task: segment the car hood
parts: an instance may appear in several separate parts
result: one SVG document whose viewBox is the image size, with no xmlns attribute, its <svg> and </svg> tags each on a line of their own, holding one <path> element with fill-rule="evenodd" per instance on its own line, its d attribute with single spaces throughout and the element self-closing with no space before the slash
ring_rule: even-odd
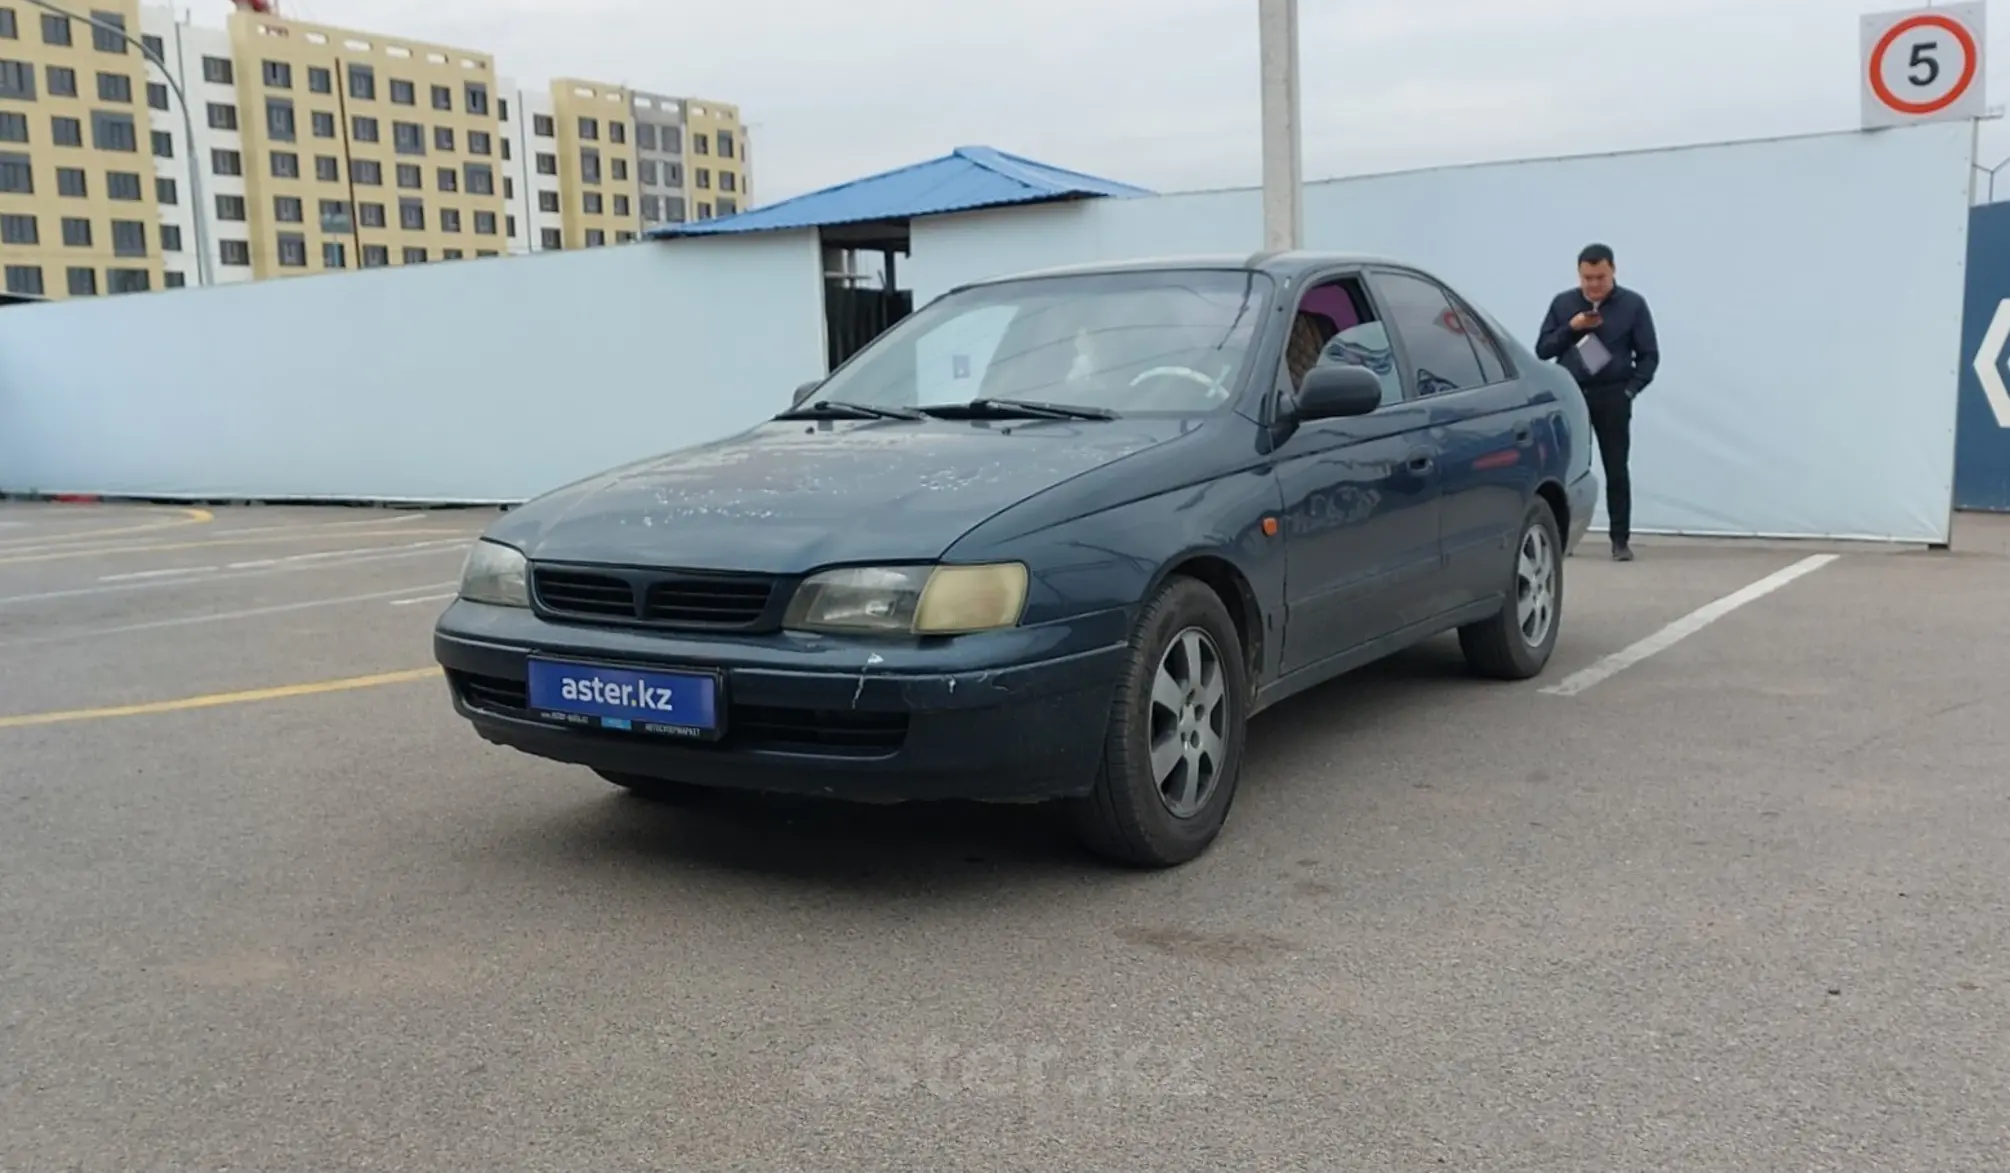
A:
<svg viewBox="0 0 2010 1173">
<path fill-rule="evenodd" d="M 505 515 L 487 534 L 541 560 L 733 570 L 788 574 L 831 563 L 932 559 L 988 517 L 1075 476 L 1177 438 L 1191 426 L 1181 419 L 1125 419 L 1109 421 L 772 421 L 734 437 L 640 461 L 548 493 Z"/>
</svg>

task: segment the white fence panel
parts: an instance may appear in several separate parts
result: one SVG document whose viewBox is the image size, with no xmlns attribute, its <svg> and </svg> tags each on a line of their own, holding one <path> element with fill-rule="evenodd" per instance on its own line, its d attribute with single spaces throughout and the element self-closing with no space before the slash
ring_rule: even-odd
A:
<svg viewBox="0 0 2010 1173">
<path fill-rule="evenodd" d="M 733 239 L 703 239 L 450 263 L 0 309 L 0 490 L 171 498 L 336 499 L 437 502 L 514 502 L 622 462 L 732 434 L 787 406 L 793 386 L 826 372 L 820 253 L 814 231 Z"/>
<path fill-rule="evenodd" d="M 1947 541 L 1949 526 L 1972 145 L 1970 127 L 1960 123 L 1401 173 L 1310 184 L 1305 197 L 1308 247 L 1395 255 L 1438 270 L 1531 342 L 1550 297 L 1574 282 L 1574 255 L 1591 240 L 1614 246 L 1620 279 L 1650 299 L 1664 353 L 1660 377 L 1637 403 L 1632 454 L 1636 532 Z M 1261 245 L 1259 193 L 1245 189 L 940 217 L 916 223 L 907 269 L 919 303 L 964 280 L 1056 264 L 1153 254 L 1256 250 Z"/>
</svg>

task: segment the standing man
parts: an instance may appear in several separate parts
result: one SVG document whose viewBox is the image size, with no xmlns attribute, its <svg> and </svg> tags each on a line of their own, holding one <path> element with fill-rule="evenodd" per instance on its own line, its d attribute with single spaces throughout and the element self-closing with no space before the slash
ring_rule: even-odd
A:
<svg viewBox="0 0 2010 1173">
<path fill-rule="evenodd" d="M 1556 295 L 1542 324 L 1535 350 L 1540 359 L 1559 362 L 1574 378 L 1585 396 L 1604 471 L 1613 559 L 1631 562 L 1629 448 L 1633 401 L 1655 378 L 1660 358 L 1654 324 L 1647 302 L 1639 293 L 1616 284 L 1613 250 L 1596 242 L 1584 248 L 1578 256 L 1578 287 Z"/>
</svg>

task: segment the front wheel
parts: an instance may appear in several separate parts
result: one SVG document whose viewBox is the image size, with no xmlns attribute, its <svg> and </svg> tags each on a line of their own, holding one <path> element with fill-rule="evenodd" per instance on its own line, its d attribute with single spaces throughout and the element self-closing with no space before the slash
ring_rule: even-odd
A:
<svg viewBox="0 0 2010 1173">
<path fill-rule="evenodd" d="M 1093 851 L 1115 861 L 1139 867 L 1172 867 L 1202 855 L 1219 834 L 1236 793 L 1243 750 L 1248 696 L 1242 646 L 1224 602 L 1208 587 L 1195 579 L 1176 577 L 1168 581 L 1143 609 L 1113 704 L 1103 760 L 1091 793 L 1073 805 L 1079 835 Z"/>
<path fill-rule="evenodd" d="M 1560 628 L 1563 596 L 1562 543 L 1555 514 L 1547 501 L 1538 496 L 1527 509 L 1514 549 L 1511 567 L 1506 568 L 1507 590 L 1501 610 L 1489 619 L 1458 629 L 1459 642 L 1471 669 L 1484 676 L 1513 681 L 1539 676 L 1551 658 Z"/>
</svg>

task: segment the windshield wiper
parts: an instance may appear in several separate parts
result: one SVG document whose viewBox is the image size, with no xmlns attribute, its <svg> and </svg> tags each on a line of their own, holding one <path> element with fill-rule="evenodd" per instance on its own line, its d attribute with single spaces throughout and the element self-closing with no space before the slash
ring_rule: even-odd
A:
<svg viewBox="0 0 2010 1173">
<path fill-rule="evenodd" d="M 1105 408 L 1059 404 L 1006 398 L 979 398 L 960 405 L 943 405 L 930 408 L 931 412 L 967 414 L 971 418 L 1020 418 L 1027 417 L 1053 419 L 1086 420 L 1113 420 L 1119 418 L 1117 413 Z"/>
<path fill-rule="evenodd" d="M 818 418 L 889 419 L 920 420 L 927 418 L 921 411 L 900 407 L 886 407 L 841 401 L 825 400 L 794 407 L 772 418 L 779 420 Z"/>
</svg>

